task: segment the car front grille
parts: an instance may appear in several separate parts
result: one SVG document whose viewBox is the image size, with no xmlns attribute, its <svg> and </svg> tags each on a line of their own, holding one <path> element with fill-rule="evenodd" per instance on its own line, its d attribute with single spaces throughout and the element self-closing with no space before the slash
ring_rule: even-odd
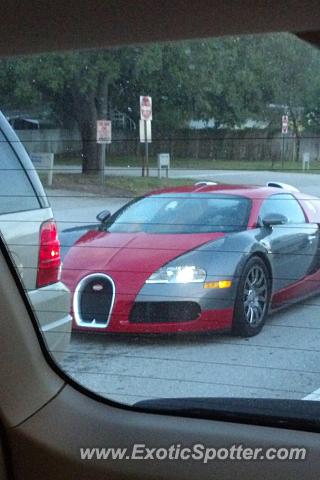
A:
<svg viewBox="0 0 320 480">
<path fill-rule="evenodd" d="M 105 328 L 108 324 L 113 306 L 115 293 L 115 289 L 113 281 L 109 276 L 102 274 L 94 274 L 86 277 L 79 283 L 75 293 L 74 310 L 74 314 L 76 322 L 79 326 L 93 327 L 98 328 Z"/>
<path fill-rule="evenodd" d="M 186 301 L 173 302 L 136 302 L 131 310 L 129 322 L 134 323 L 159 323 L 182 322 L 194 321 L 201 315 L 201 308 L 196 302 Z"/>
</svg>

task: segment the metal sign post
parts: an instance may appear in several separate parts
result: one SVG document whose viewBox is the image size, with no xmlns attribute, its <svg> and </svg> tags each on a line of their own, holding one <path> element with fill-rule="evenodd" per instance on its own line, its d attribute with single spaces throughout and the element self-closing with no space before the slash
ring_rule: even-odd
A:
<svg viewBox="0 0 320 480">
<path fill-rule="evenodd" d="M 148 147 L 147 130 L 147 121 L 144 121 L 145 139 L 145 156 L 146 162 L 145 160 L 146 172 L 146 176 L 149 177 L 149 151 Z"/>
<path fill-rule="evenodd" d="M 284 161 L 285 153 L 284 149 L 285 145 L 285 135 L 289 134 L 288 133 L 288 125 L 289 121 L 288 119 L 288 115 L 283 115 L 282 118 L 282 156 L 281 154 L 282 160 L 281 162 L 282 166 L 282 170 L 284 167 Z"/>
<path fill-rule="evenodd" d="M 140 120 L 139 126 L 140 136 L 140 142 L 145 144 L 145 155 L 143 156 L 142 175 L 144 177 L 146 172 L 148 177 L 149 175 L 149 149 L 148 144 L 151 143 L 152 139 L 151 128 L 151 121 Z"/>
<path fill-rule="evenodd" d="M 105 167 L 106 149 L 106 144 L 110 144 L 112 139 L 112 125 L 111 121 L 107 120 L 97 120 L 97 142 L 99 145 L 99 166 L 101 181 L 101 186 L 104 187 L 104 171 Z"/>
<path fill-rule="evenodd" d="M 143 159 L 142 172 L 142 176 L 149 175 L 149 148 L 148 144 L 151 143 L 151 132 L 152 110 L 152 98 L 149 96 L 140 96 L 140 142 L 145 144 L 145 154 Z"/>
</svg>

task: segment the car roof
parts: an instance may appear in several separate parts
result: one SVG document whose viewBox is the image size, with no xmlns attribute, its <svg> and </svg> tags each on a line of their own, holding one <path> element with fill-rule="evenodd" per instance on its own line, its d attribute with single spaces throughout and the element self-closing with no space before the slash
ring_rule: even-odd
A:
<svg viewBox="0 0 320 480">
<path fill-rule="evenodd" d="M 36 2 L 18 2 L 6 2 L 0 18 L 1 29 L 0 46 L 0 55 L 9 55 L 85 48 L 88 49 L 160 41 L 206 38 L 216 36 L 249 34 L 280 31 L 298 32 L 300 37 L 319 45 L 320 41 L 317 2 L 313 0 L 305 0 L 301 2 L 286 2 L 282 0 L 261 0 L 257 2 L 228 0 L 224 2 L 217 0 L 200 0 L 196 2 L 188 2 L 180 0 L 143 0 L 135 1 L 121 0 L 105 2 L 98 0 L 81 0 L 57 1 L 43 0 Z"/>
<path fill-rule="evenodd" d="M 200 185 L 194 184 L 196 185 L 188 185 L 155 190 L 149 193 L 148 196 L 151 195 L 169 193 L 215 193 L 221 194 L 236 195 L 253 199 L 263 199 L 275 194 L 294 194 L 291 190 L 283 188 L 254 185 L 234 184 Z"/>
</svg>

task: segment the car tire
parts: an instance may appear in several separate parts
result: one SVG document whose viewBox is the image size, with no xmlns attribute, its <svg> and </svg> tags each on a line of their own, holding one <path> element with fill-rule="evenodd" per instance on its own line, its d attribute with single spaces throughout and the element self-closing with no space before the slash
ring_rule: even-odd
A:
<svg viewBox="0 0 320 480">
<path fill-rule="evenodd" d="M 264 261 L 259 256 L 254 256 L 249 259 L 244 268 L 239 283 L 235 303 L 233 323 L 233 333 L 239 336 L 246 337 L 250 337 L 258 334 L 262 329 L 268 314 L 271 291 L 271 281 L 269 271 Z"/>
</svg>

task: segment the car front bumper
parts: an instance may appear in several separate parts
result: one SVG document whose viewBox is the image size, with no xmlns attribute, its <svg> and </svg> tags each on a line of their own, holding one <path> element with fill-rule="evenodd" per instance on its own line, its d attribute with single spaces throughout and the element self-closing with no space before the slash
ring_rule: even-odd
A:
<svg viewBox="0 0 320 480">
<path fill-rule="evenodd" d="M 70 307 L 71 301 L 70 296 L 70 292 L 66 286 L 61 282 L 35 290 L 28 292 L 28 296 L 42 332 L 48 346 L 48 349 L 54 358 L 59 361 L 63 358 L 64 353 L 69 345 L 72 325 L 72 318 L 70 314 Z"/>
<path fill-rule="evenodd" d="M 214 331 L 229 330 L 232 326 L 235 292 L 235 287 L 228 289 L 205 289 L 203 283 L 196 284 L 145 284 L 137 295 L 129 294 L 118 290 L 115 284 L 115 300 L 107 325 L 79 324 L 74 320 L 73 325 L 74 330 L 95 331 L 99 333 L 133 333 L 140 334 Z"/>
</svg>

